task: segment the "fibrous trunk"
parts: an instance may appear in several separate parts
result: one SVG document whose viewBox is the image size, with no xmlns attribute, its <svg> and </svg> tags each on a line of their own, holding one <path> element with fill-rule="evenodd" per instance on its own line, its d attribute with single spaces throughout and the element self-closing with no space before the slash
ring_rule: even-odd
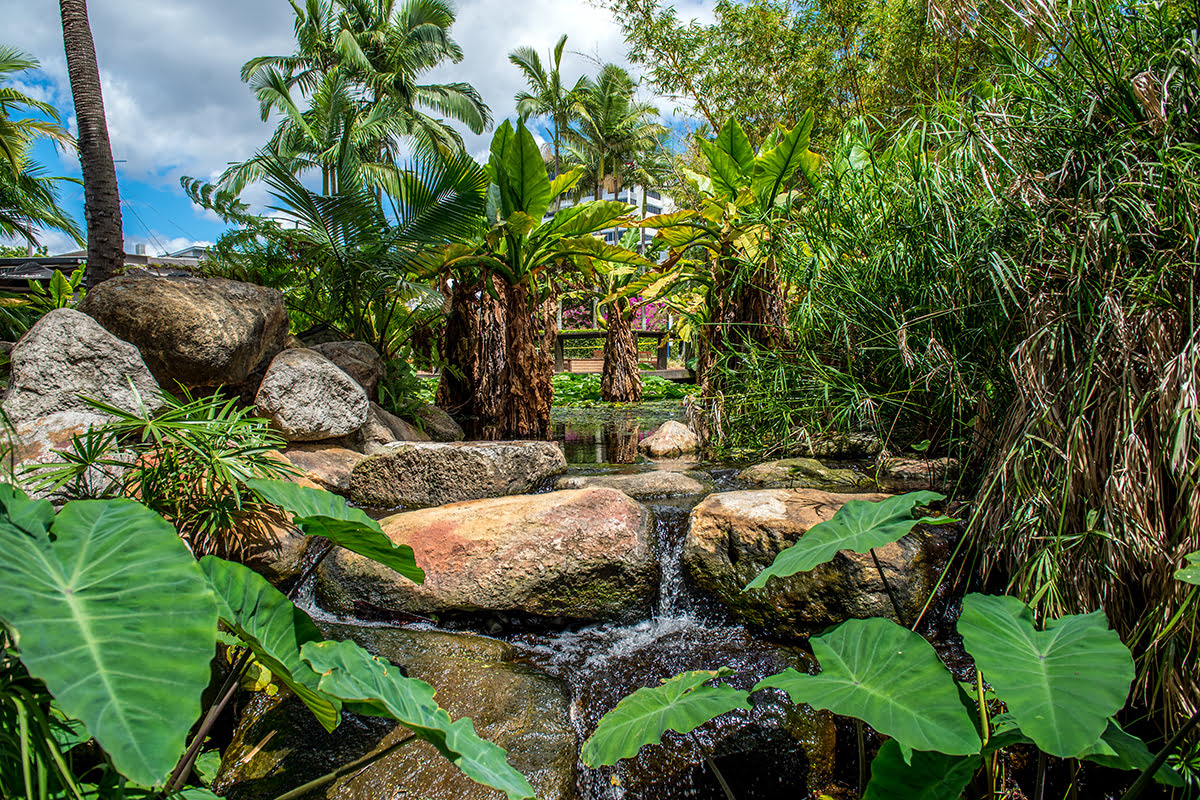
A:
<svg viewBox="0 0 1200 800">
<path fill-rule="evenodd" d="M 601 388 L 602 399 L 611 402 L 640 402 L 642 398 L 642 384 L 638 364 L 636 339 L 633 332 L 631 308 L 627 299 L 622 298 L 612 304 L 608 315 L 604 354 L 604 364 Z"/>
<path fill-rule="evenodd" d="M 469 437 L 479 439 L 498 439 L 505 435 L 508 374 L 506 316 L 503 304 L 486 291 L 482 282 L 474 284 L 459 282 L 454 285 L 450 300 L 450 312 L 446 322 L 442 351 L 446 360 L 437 395 L 437 404 L 459 419 Z M 486 281 L 494 281 L 494 289 L 499 282 L 488 276 Z"/>
<path fill-rule="evenodd" d="M 548 435 L 553 392 L 552 382 L 553 370 L 552 350 L 538 349 L 536 341 L 536 327 L 529 292 L 524 285 L 505 285 L 508 360 L 507 424 L 504 437 L 545 439 Z"/>
<path fill-rule="evenodd" d="M 87 284 L 92 286 L 113 276 L 124 264 L 124 248 L 120 204 L 116 174 L 109 141 L 97 62 L 85 0 L 60 0 L 64 45 L 78 128 L 78 148 L 84 184 L 85 210 L 88 244 L 87 269 Z"/>
</svg>

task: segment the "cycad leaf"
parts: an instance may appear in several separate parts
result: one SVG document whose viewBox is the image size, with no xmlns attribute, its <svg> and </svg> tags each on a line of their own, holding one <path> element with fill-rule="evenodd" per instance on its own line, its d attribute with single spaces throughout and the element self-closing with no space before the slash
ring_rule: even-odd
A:
<svg viewBox="0 0 1200 800">
<path fill-rule="evenodd" d="M 809 138 L 813 122 L 813 113 L 811 108 L 793 128 L 780 138 L 777 145 L 758 157 L 755 162 L 752 186 L 754 192 L 763 207 L 770 207 L 806 159 L 812 160 L 816 156 L 808 150 Z"/>
<path fill-rule="evenodd" d="M 1124 704 L 1135 672 L 1132 657 L 1115 632 L 1109 629 L 1104 612 L 1067 616 L 1050 622 L 1043 631 L 1036 630 L 1031 609 L 1015 597 L 970 594 L 963 600 L 963 610 L 957 626 L 966 647 L 1024 734 L 1032 739 L 1042 751 L 1064 758 L 1078 756 L 1096 743 L 1106 729 L 1108 721 Z"/>
<path fill-rule="evenodd" d="M 735 118 L 731 117 L 719 132 L 714 142 L 715 146 L 728 155 L 737 165 L 742 176 L 747 177 L 752 174 L 754 162 L 754 153 L 748 138 L 743 129 Z"/>
<path fill-rule="evenodd" d="M 898 540 L 908 534 L 916 524 L 940 524 L 957 521 L 948 517 L 913 517 L 914 507 L 945 499 L 943 495 L 929 491 L 918 491 L 890 497 L 881 501 L 851 500 L 838 509 L 830 520 L 815 525 L 801 536 L 797 542 L 779 553 L 772 564 L 747 585 L 746 590 L 763 587 L 771 577 L 785 577 L 810 570 L 831 560 L 842 550 L 863 553 Z"/>
<path fill-rule="evenodd" d="M 979 755 L 951 756 L 936 752 L 914 751 L 911 755 L 911 764 L 906 763 L 900 745 L 893 739 L 883 743 L 871 764 L 871 777 L 862 800 L 893 800 L 898 797 L 907 800 L 957 800 L 983 761 Z"/>
<path fill-rule="evenodd" d="M 143 785 L 160 785 L 183 752 L 188 731 L 200 714 L 200 696 L 210 679 L 209 663 L 215 648 L 216 610 L 213 595 L 195 559 L 170 524 L 144 506 L 127 499 L 67 502 L 48 531 L 36 529 L 45 518 L 45 507 L 14 491 L 5 506 L 16 510 L 20 528 L 5 514 L 0 519 L 0 616 L 12 632 L 29 673 L 43 680 L 65 715 L 81 720 L 123 775 Z"/>
<path fill-rule="evenodd" d="M 1176 571 L 1173 576 L 1178 580 L 1200 586 L 1200 551 L 1184 556 L 1189 565 Z"/>
<path fill-rule="evenodd" d="M 817 675 L 806 675 L 790 669 L 759 682 L 754 691 L 767 687 L 783 688 L 796 703 L 809 703 L 812 707 L 863 720 L 880 732 L 915 750 L 933 750 L 952 755 L 974 755 L 982 746 L 971 716 L 962 703 L 957 685 L 932 648 L 922 637 L 887 619 L 849 620 L 810 642 L 823 671 Z"/>
<path fill-rule="evenodd" d="M 615 764 L 620 759 L 635 756 L 644 745 L 659 743 L 666 730 L 686 733 L 720 715 L 737 708 L 750 709 L 747 693 L 726 685 L 708 686 L 709 680 L 731 674 L 727 668 L 717 671 L 699 671 L 683 673 L 665 681 L 659 686 L 641 688 L 624 698 L 601 719 L 596 729 L 581 749 L 581 760 L 590 767 Z"/>
<path fill-rule="evenodd" d="M 409 545 L 395 545 L 384 533 L 378 522 L 360 509 L 348 506 L 343 498 L 329 492 L 283 480 L 251 479 L 245 481 L 246 486 L 261 500 L 281 508 L 293 515 L 293 524 L 307 535 L 325 536 L 340 546 L 389 567 L 418 584 L 424 581 L 424 571 L 416 565 L 414 552 Z"/>
<path fill-rule="evenodd" d="M 532 798 L 534 793 L 527 780 L 506 762 L 504 749 L 477 736 L 469 717 L 452 721 L 447 712 L 438 706 L 431 686 L 421 681 L 404 676 L 399 668 L 374 656 L 351 641 L 308 642 L 302 649 L 302 657 L 321 675 L 320 690 L 341 698 L 348 710 L 369 715 L 390 717 L 407 727 L 418 737 L 430 743 L 471 779 L 505 793 L 510 800 Z"/>
<path fill-rule="evenodd" d="M 257 660 L 279 680 L 293 690 L 327 731 L 334 731 L 340 720 L 340 701 L 317 690 L 320 678 L 300 657 L 300 646 L 310 641 L 321 641 L 323 637 L 307 614 L 261 576 L 247 567 L 212 556 L 205 556 L 200 564 L 217 598 L 218 616 L 253 653 Z"/>
</svg>

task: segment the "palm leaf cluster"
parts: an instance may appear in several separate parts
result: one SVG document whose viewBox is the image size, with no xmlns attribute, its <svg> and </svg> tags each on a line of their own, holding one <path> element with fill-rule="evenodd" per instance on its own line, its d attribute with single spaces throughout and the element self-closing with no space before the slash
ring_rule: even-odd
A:
<svg viewBox="0 0 1200 800">
<path fill-rule="evenodd" d="M 81 244 L 85 241 L 78 225 L 59 204 L 59 187 L 67 178 L 50 176 L 32 158 L 32 147 L 40 139 L 47 139 L 60 146 L 74 147 L 74 140 L 61 124 L 61 118 L 54 107 L 7 84 L 18 74 L 38 67 L 38 61 L 13 47 L 0 45 L 0 236 L 22 239 L 35 246 L 41 230 L 50 229 L 64 232 Z M 35 113 L 38 117 L 13 117 L 12 113 L 20 110 Z"/>
</svg>

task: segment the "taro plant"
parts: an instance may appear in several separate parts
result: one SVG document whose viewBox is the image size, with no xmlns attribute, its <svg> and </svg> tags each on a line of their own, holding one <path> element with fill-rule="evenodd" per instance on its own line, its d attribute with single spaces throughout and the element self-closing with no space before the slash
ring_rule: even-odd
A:
<svg viewBox="0 0 1200 800">
<path fill-rule="evenodd" d="M 469 719 L 452 720 L 433 698 L 433 687 L 404 675 L 352 643 L 325 641 L 308 615 L 256 573 L 242 565 L 207 555 L 198 564 L 171 524 L 146 506 L 127 498 L 69 501 L 56 513 L 49 501 L 32 499 L 10 484 L 0 484 L 0 618 L 10 642 L 4 662 L 11 673 L 15 658 L 37 685 L 36 693 L 9 690 L 11 680 L 0 687 L 0 715 L 6 714 L 9 696 L 20 699 L 17 714 L 26 721 L 18 749 L 40 742 L 22 767 L 26 797 L 49 796 L 32 792 L 36 779 L 46 788 L 50 768 L 71 797 L 181 791 L 215 718 L 236 691 L 240 669 L 251 657 L 243 654 L 187 745 L 188 734 L 201 714 L 201 694 L 210 682 L 209 664 L 218 638 L 218 620 L 276 680 L 292 689 L 329 731 L 337 727 L 344 711 L 392 718 L 432 745 L 470 777 L 515 798 L 533 797 L 530 785 L 505 761 L 504 750 L 477 737 Z M 332 539 L 335 543 L 394 568 L 417 582 L 424 579 L 410 548 L 393 546 L 375 521 L 326 492 L 279 481 L 251 479 L 246 485 L 262 502 L 282 505 L 299 531 Z M 63 752 L 84 739 L 92 739 L 103 753 L 96 780 L 76 781 Z M 69 739 L 46 728 L 50 717 L 73 721 Z M 336 779 L 336 774 L 295 789 L 293 797 Z"/>
<path fill-rule="evenodd" d="M 976 665 L 975 704 L 923 637 L 886 618 L 851 619 L 809 640 L 822 671 L 807 675 L 792 669 L 764 678 L 751 690 L 782 689 L 795 702 L 861 720 L 889 738 L 873 760 L 864 798 L 913 797 L 947 800 L 960 797 L 978 775 L 971 796 L 993 796 L 997 790 L 995 752 L 1017 743 L 1033 745 L 1049 756 L 1087 760 L 1118 769 L 1143 771 L 1129 798 L 1152 778 L 1170 785 L 1181 785 L 1180 777 L 1163 764 L 1166 756 L 1179 742 L 1171 742 L 1157 759 L 1142 741 L 1124 731 L 1114 717 L 1125 704 L 1134 675 L 1133 658 L 1100 612 L 1067 616 L 1036 626 L 1032 610 L 1017 598 L 972 594 L 965 598 L 957 629 Z M 658 743 L 667 729 L 685 733 L 730 710 L 749 707 L 754 695 L 715 682 L 731 673 L 724 670 L 685 673 L 626 697 L 604 717 L 582 749 L 582 758 L 590 766 L 610 765 L 635 754 L 645 745 Z M 746 588 L 751 591 L 770 580 L 813 568 L 832 559 L 842 549 L 864 552 L 900 538 L 921 521 L 911 513 L 918 504 L 941 498 L 932 492 L 896 496 L 880 502 L 849 501 L 828 521 L 815 526 Z"/>
</svg>

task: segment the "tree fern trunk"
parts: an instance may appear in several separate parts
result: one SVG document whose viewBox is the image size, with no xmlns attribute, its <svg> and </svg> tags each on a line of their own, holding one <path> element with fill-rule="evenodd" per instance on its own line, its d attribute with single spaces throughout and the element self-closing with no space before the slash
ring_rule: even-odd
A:
<svg viewBox="0 0 1200 800">
<path fill-rule="evenodd" d="M 640 402 L 642 397 L 642 384 L 638 367 L 636 339 L 632 327 L 632 312 L 628 300 L 620 299 L 610 305 L 604 354 L 604 365 L 601 388 L 602 399 L 611 402 Z"/>
<path fill-rule="evenodd" d="M 113 276 L 124 264 L 124 250 L 120 202 L 116 174 L 109 141 L 95 49 L 87 15 L 86 0 L 59 0 L 65 52 L 77 119 L 79 156 L 83 175 L 88 246 L 87 259 L 87 284 L 92 286 Z"/>
</svg>

